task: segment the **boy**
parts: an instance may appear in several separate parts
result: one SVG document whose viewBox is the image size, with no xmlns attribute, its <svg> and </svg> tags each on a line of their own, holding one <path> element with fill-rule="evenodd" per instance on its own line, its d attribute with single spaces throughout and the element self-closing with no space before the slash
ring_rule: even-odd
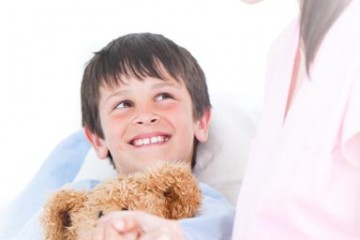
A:
<svg viewBox="0 0 360 240">
<path fill-rule="evenodd" d="M 197 62 L 189 52 L 163 36 L 147 33 L 126 35 L 112 41 L 92 58 L 85 69 L 81 89 L 83 126 L 87 137 L 101 160 L 109 157 L 116 170 L 120 173 L 130 173 L 136 171 L 141 171 L 151 164 L 157 161 L 184 161 L 193 167 L 196 162 L 196 145 L 207 140 L 211 109 L 204 73 Z M 148 214 L 137 212 L 116 212 L 102 218 L 97 228 L 86 236 L 81 236 L 85 239 L 124 239 L 141 235 L 141 239 L 229 239 L 232 227 L 233 209 L 219 194 L 205 185 L 201 185 L 201 189 L 204 194 L 201 214 L 196 218 L 177 221 L 165 220 Z"/>
<path fill-rule="evenodd" d="M 197 62 L 188 51 L 163 36 L 147 33 L 125 35 L 112 41 L 91 59 L 85 69 L 81 87 L 82 121 L 86 136 L 101 160 L 109 157 L 117 172 L 125 174 L 143 170 L 156 161 L 184 161 L 192 167 L 196 164 L 196 145 L 207 140 L 209 123 L 211 114 L 211 107 L 204 74 Z M 79 236 L 79 239 L 170 239 L 230 239 L 233 224 L 234 208 L 222 195 L 204 184 L 200 184 L 203 198 L 200 214 L 193 218 L 176 221 L 159 218 L 142 212 L 128 211 L 113 212 L 100 218 L 98 226 L 84 236 Z M 15 239 L 42 239 L 36 215 Z M 84 181 L 73 185 L 73 187 L 84 189 L 94 188 L 94 181 Z"/>
</svg>

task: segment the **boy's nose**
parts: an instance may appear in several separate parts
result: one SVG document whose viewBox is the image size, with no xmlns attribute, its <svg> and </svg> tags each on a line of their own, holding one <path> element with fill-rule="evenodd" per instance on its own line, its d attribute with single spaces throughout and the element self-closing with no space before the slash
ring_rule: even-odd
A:
<svg viewBox="0 0 360 240">
<path fill-rule="evenodd" d="M 143 114 L 139 116 L 134 119 L 134 123 L 141 125 L 147 125 L 156 123 L 160 118 L 158 115 L 152 114 Z"/>
</svg>

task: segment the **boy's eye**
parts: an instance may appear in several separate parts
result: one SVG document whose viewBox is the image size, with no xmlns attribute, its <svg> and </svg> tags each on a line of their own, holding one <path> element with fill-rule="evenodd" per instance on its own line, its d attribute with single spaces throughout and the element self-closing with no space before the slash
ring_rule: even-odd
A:
<svg viewBox="0 0 360 240">
<path fill-rule="evenodd" d="M 131 101 L 125 100 L 127 101 L 123 101 L 116 105 L 115 108 L 116 109 L 122 109 L 132 107 L 133 105 Z"/>
<path fill-rule="evenodd" d="M 162 101 L 166 99 L 173 99 L 173 96 L 171 94 L 167 93 L 161 93 L 157 95 L 156 95 L 155 99 L 158 101 Z"/>
</svg>

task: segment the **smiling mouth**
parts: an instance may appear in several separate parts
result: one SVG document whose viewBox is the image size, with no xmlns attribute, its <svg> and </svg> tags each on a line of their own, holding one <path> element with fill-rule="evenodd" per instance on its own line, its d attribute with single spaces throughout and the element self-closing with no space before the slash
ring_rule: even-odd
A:
<svg viewBox="0 0 360 240">
<path fill-rule="evenodd" d="M 161 136 L 156 136 L 148 138 L 135 139 L 130 142 L 131 145 L 136 146 L 143 146 L 155 144 L 159 144 L 164 143 L 170 140 L 170 136 L 164 135 Z"/>
</svg>

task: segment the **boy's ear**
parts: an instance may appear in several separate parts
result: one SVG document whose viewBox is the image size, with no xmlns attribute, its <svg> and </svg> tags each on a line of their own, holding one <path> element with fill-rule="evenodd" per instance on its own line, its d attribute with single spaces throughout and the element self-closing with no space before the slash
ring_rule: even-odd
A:
<svg viewBox="0 0 360 240">
<path fill-rule="evenodd" d="M 100 159 L 104 159 L 108 157 L 109 150 L 108 149 L 105 140 L 100 137 L 96 134 L 91 132 L 87 127 L 84 127 L 85 136 L 91 144 L 92 146 L 95 150 L 97 155 Z"/>
<path fill-rule="evenodd" d="M 200 142 L 206 142 L 208 138 L 209 128 L 209 126 L 211 118 L 211 110 L 209 109 L 205 111 L 202 117 L 197 120 L 196 119 L 195 134 L 196 139 Z"/>
</svg>

